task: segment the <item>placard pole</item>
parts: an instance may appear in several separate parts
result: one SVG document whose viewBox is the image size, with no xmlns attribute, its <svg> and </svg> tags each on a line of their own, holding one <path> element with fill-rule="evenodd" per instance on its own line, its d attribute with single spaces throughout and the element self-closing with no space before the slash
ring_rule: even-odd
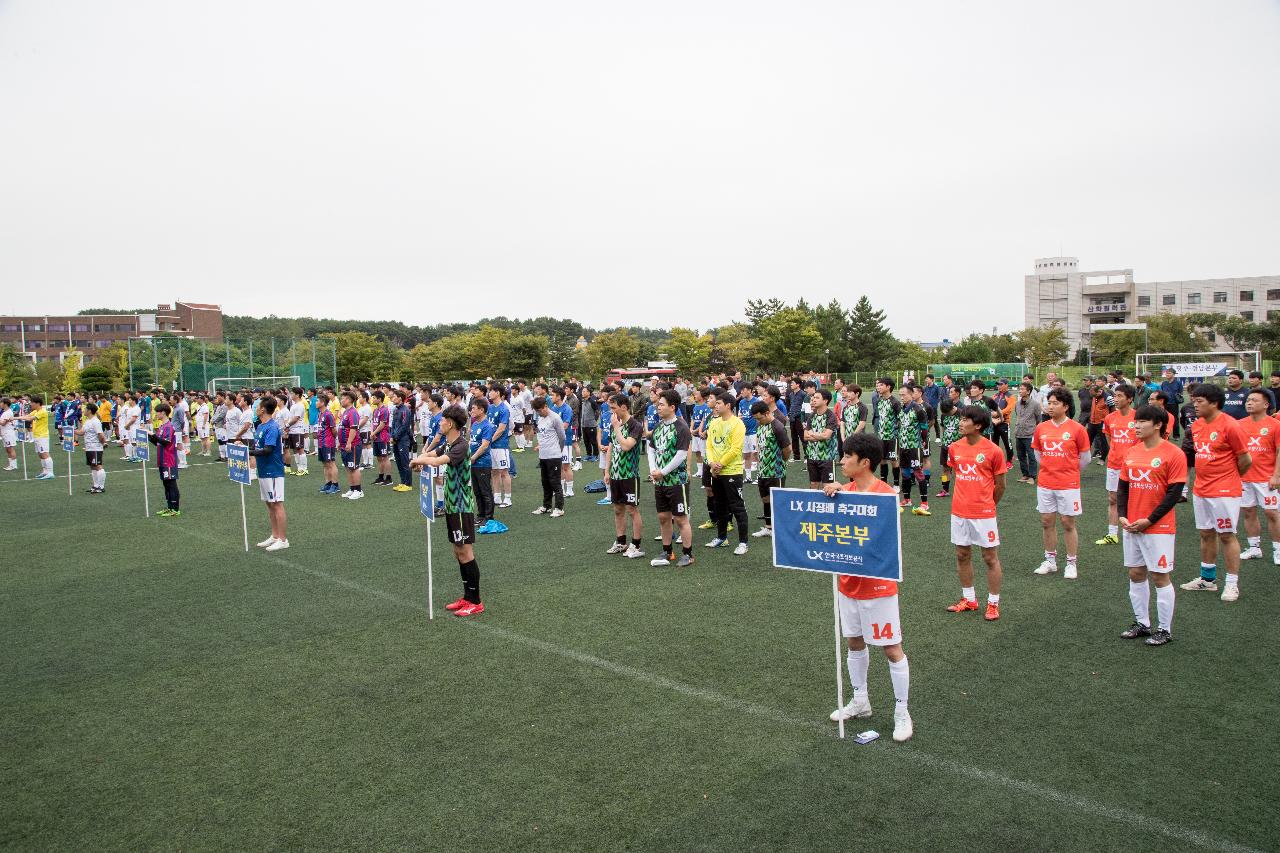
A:
<svg viewBox="0 0 1280 853">
<path fill-rule="evenodd" d="M 72 459 L 73 453 L 72 449 L 67 451 L 68 467 L 67 471 L 68 487 L 68 496 L 72 496 Z"/>
<path fill-rule="evenodd" d="M 146 475 L 146 462 L 142 462 L 142 469 L 144 488 L 144 517 L 149 518 L 149 510 L 148 479 Z"/>
<path fill-rule="evenodd" d="M 242 512 L 242 523 L 244 542 L 244 547 L 246 554 L 249 550 L 248 536 L 247 529 L 247 520 L 245 500 L 244 489 L 244 485 L 240 483 L 240 500 Z"/>
<path fill-rule="evenodd" d="M 432 530 L 435 514 L 434 475 L 431 475 L 431 490 L 430 498 L 431 514 L 426 532 L 427 550 L 427 580 L 428 610 L 429 620 L 434 620 L 433 589 L 433 579 Z"/>
<path fill-rule="evenodd" d="M 837 708 L 842 710 L 844 706 L 843 693 L 842 650 L 843 640 L 840 623 L 838 576 L 834 572 L 831 576 L 832 584 L 836 647 L 835 656 L 835 670 L 837 701 Z M 840 719 L 838 723 L 839 739 L 845 739 L 845 727 L 844 720 Z"/>
<path fill-rule="evenodd" d="M 27 463 L 25 448 L 27 442 L 24 440 L 19 442 L 21 446 L 23 469 L 23 477 L 24 481 L 28 480 Z"/>
</svg>

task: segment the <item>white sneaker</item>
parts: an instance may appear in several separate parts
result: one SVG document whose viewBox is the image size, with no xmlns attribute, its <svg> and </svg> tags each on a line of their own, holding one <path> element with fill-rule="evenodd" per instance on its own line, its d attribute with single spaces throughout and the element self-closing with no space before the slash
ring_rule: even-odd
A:
<svg viewBox="0 0 1280 853">
<path fill-rule="evenodd" d="M 1057 572 L 1058 570 L 1056 563 L 1046 558 L 1034 572 L 1037 575 L 1046 575 Z"/>
<path fill-rule="evenodd" d="M 638 548 L 632 543 L 623 553 L 624 557 L 631 559 L 642 557 L 646 554 L 644 551 Z"/>
<path fill-rule="evenodd" d="M 1242 560 L 1259 559 L 1263 557 L 1263 553 L 1260 547 L 1256 546 L 1251 546 L 1240 552 L 1240 559 Z"/>
<path fill-rule="evenodd" d="M 268 538 L 258 543 L 257 542 L 255 547 L 266 548 L 273 544 L 278 540 L 273 536 L 269 536 Z"/>
<path fill-rule="evenodd" d="M 861 696 L 856 696 L 845 706 L 832 712 L 829 718 L 834 722 L 856 718 L 864 718 L 872 715 L 872 709 L 865 691 Z"/>
<path fill-rule="evenodd" d="M 1064 579 L 1073 580 L 1078 578 L 1078 567 L 1076 563 L 1068 562 L 1065 568 L 1063 575 Z"/>
<path fill-rule="evenodd" d="M 582 470 L 582 465 L 580 461 L 575 461 L 572 466 L 570 470 L 577 471 Z"/>
<path fill-rule="evenodd" d="M 615 542 L 605 553 L 608 554 L 619 554 L 624 553 L 627 549 L 627 545 Z"/>
<path fill-rule="evenodd" d="M 1189 591 L 1217 591 L 1218 589 L 1216 582 L 1206 581 L 1201 577 L 1197 577 L 1192 580 L 1179 586 L 1181 589 Z"/>
<path fill-rule="evenodd" d="M 350 489 L 340 494 L 340 497 L 345 498 L 349 498 L 354 492 Z"/>
<path fill-rule="evenodd" d="M 1239 590 L 1237 584 L 1228 582 L 1224 586 L 1221 596 L 1221 600 L 1227 602 L 1235 602 L 1239 597 Z"/>
<path fill-rule="evenodd" d="M 713 538 L 705 544 L 705 547 L 710 548 L 722 547 L 727 544 L 727 541 L 722 539 L 717 538 Z"/>
<path fill-rule="evenodd" d="M 1273 564 L 1279 566 L 1280 566 L 1280 549 L 1273 549 Z"/>
<path fill-rule="evenodd" d="M 557 509 L 553 509 L 550 513 L 550 518 L 558 518 L 564 516 L 565 513 L 563 509 Z"/>
<path fill-rule="evenodd" d="M 650 561 L 650 565 L 653 567 L 663 567 L 670 566 L 670 561 L 664 557 L 658 557 L 660 558 L 655 558 Z"/>
<path fill-rule="evenodd" d="M 771 528 L 767 527 L 762 527 L 751 535 L 755 538 L 771 537 L 773 532 Z"/>
<path fill-rule="evenodd" d="M 288 540 L 277 540 L 271 545 L 266 548 L 266 552 L 273 552 L 288 549 L 290 546 Z"/>
<path fill-rule="evenodd" d="M 894 742 L 904 742 L 910 739 L 913 735 L 913 723 L 907 707 L 900 706 L 895 708 L 894 719 L 895 725 L 893 735 Z"/>
<path fill-rule="evenodd" d="M 539 515 L 544 514 L 550 511 L 545 507 L 540 506 L 530 513 L 534 515 Z"/>
<path fill-rule="evenodd" d="M 741 542 L 734 548 L 733 554 L 739 556 L 744 555 L 748 553 L 748 546 L 746 542 Z"/>
<path fill-rule="evenodd" d="M 351 500 L 357 500 L 363 498 L 365 492 L 361 491 L 353 491 L 348 499 Z"/>
</svg>

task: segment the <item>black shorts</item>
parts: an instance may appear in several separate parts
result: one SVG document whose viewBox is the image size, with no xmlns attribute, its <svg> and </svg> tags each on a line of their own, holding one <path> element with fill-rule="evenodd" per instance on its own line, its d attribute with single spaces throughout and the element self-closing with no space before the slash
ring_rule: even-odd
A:
<svg viewBox="0 0 1280 853">
<path fill-rule="evenodd" d="M 86 464 L 90 466 L 98 466 L 102 465 L 103 459 L 103 451 L 91 451 L 85 450 L 85 456 Z"/>
<path fill-rule="evenodd" d="M 638 506 L 638 478 L 630 478 L 625 480 L 611 480 L 609 485 L 610 499 L 613 505 Z"/>
<path fill-rule="evenodd" d="M 331 462 L 335 461 L 335 452 L 336 448 L 332 447 L 318 447 L 317 452 L 319 461 L 323 463 Z"/>
<path fill-rule="evenodd" d="M 941 467 L 949 467 L 949 449 L 945 444 L 940 448 L 939 455 L 939 462 Z"/>
<path fill-rule="evenodd" d="M 898 459 L 896 440 L 882 440 L 882 459 L 885 461 L 892 461 Z"/>
<path fill-rule="evenodd" d="M 786 481 L 785 477 L 763 477 L 759 478 L 757 483 L 760 497 L 764 501 L 769 501 L 770 488 L 785 488 Z"/>
<path fill-rule="evenodd" d="M 300 451 L 304 449 L 304 441 L 305 435 L 300 433 L 289 433 L 287 436 L 287 442 L 286 446 L 290 449 L 296 451 Z"/>
<path fill-rule="evenodd" d="M 459 513 L 444 513 L 449 542 L 453 545 L 474 544 L 476 535 L 475 516 L 470 512 L 463 512 Z"/>
<path fill-rule="evenodd" d="M 834 462 L 830 460 L 819 461 L 809 460 L 806 463 L 810 483 L 827 483 L 834 482 Z"/>
<path fill-rule="evenodd" d="M 655 485 L 655 508 L 658 513 L 669 513 L 674 516 L 682 517 L 688 515 L 687 486 L 683 485 L 666 486 L 662 485 Z"/>
<path fill-rule="evenodd" d="M 703 488 L 712 489 L 712 476 L 710 462 L 704 462 L 703 466 L 702 481 Z"/>
<path fill-rule="evenodd" d="M 913 467 L 919 459 L 919 453 L 918 449 L 908 448 L 904 448 L 899 451 L 899 468 L 906 469 Z"/>
<path fill-rule="evenodd" d="M 162 480 L 178 480 L 178 468 L 175 466 L 160 466 L 158 469 Z"/>
<path fill-rule="evenodd" d="M 374 457 L 379 458 L 389 456 L 391 452 L 389 443 L 385 442 L 373 441 L 373 453 Z"/>
</svg>

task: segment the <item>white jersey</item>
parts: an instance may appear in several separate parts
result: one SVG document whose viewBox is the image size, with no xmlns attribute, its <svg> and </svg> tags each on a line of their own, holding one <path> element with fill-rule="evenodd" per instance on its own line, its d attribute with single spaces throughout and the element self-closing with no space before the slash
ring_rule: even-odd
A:
<svg viewBox="0 0 1280 853">
<path fill-rule="evenodd" d="M 369 433 L 372 429 L 372 407 L 368 404 L 361 404 L 357 410 L 361 425 L 360 433 Z"/>
<path fill-rule="evenodd" d="M 84 433 L 83 437 L 84 443 L 84 448 L 85 452 L 104 451 L 106 437 L 99 419 L 95 416 L 88 419 L 83 426 Z"/>
<path fill-rule="evenodd" d="M 428 436 L 430 432 L 430 427 L 431 413 L 428 405 L 424 404 L 419 404 L 415 411 L 417 430 L 418 434 L 422 436 Z"/>
<path fill-rule="evenodd" d="M 208 403 L 203 403 L 197 407 L 194 417 L 195 423 L 198 429 L 202 429 L 208 426 L 211 415 Z"/>
<path fill-rule="evenodd" d="M 8 434 L 14 432 L 16 422 L 14 413 L 10 407 L 4 406 L 0 411 L 0 433 Z"/>
<path fill-rule="evenodd" d="M 233 405 L 227 408 L 225 419 L 225 429 L 227 439 L 235 439 L 243 422 L 243 414 L 241 410 Z"/>
<path fill-rule="evenodd" d="M 288 408 L 288 420 L 292 421 L 296 417 L 297 421 L 288 426 L 288 433 L 292 435 L 301 435 L 306 433 L 308 428 L 307 415 L 307 407 L 303 402 L 299 401 L 291 404 Z"/>
<path fill-rule="evenodd" d="M 141 407 L 135 403 L 131 403 L 125 410 L 122 423 L 125 429 L 129 430 L 128 439 L 132 441 L 132 431 L 144 426 L 141 421 Z"/>
</svg>

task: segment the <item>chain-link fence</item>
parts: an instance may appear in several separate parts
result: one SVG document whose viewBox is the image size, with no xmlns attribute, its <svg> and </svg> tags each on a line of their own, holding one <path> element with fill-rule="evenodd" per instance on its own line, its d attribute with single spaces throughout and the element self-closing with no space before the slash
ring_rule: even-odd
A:
<svg viewBox="0 0 1280 853">
<path fill-rule="evenodd" d="M 198 390 L 225 389 L 296 383 L 303 387 L 336 386 L 337 361 L 336 344 L 332 338 L 304 339 L 198 339 L 171 337 L 136 338 L 128 340 L 127 375 L 129 388 L 139 388 L 159 385 L 167 389 Z"/>
</svg>

